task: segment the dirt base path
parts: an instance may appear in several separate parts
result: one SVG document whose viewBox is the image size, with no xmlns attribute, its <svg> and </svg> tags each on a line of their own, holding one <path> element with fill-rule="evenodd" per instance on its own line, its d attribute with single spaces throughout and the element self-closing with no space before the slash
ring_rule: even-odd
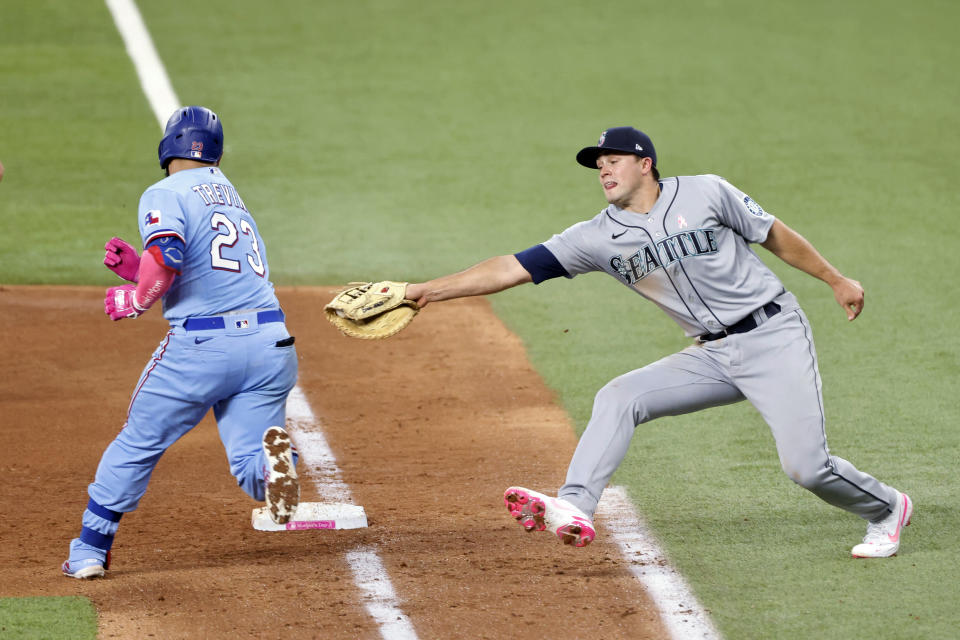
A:
<svg viewBox="0 0 960 640">
<path fill-rule="evenodd" d="M 0 287 L 2 375 L 0 382 L 0 427 L 2 435 L 0 499 L 5 517 L 0 520 L 0 596 L 84 595 L 95 602 L 103 638 L 377 638 L 381 633 L 364 608 L 344 555 L 362 545 L 377 549 L 405 612 L 421 639 L 467 637 L 666 638 L 654 608 L 601 528 L 599 541 L 584 550 L 568 549 L 544 533 L 525 534 L 502 507 L 501 491 L 513 483 L 554 491 L 560 484 L 576 441 L 566 416 L 527 361 L 520 341 L 499 322 L 483 299 L 431 305 L 407 330 L 384 342 L 346 339 L 321 318 L 332 289 L 290 288 L 278 291 L 300 356 L 300 382 L 357 503 L 365 507 L 371 526 L 354 531 L 257 532 L 248 523 L 254 503 L 235 485 L 211 417 L 173 446 L 159 463 L 139 510 L 124 516 L 113 550 L 114 564 L 106 579 L 88 582 L 66 579 L 59 572 L 70 539 L 78 534 L 87 490 L 102 452 L 121 427 L 129 397 L 142 368 L 167 329 L 159 313 L 113 324 L 102 313 L 102 288 Z M 312 482 L 305 480 L 302 499 L 317 499 Z"/>
</svg>

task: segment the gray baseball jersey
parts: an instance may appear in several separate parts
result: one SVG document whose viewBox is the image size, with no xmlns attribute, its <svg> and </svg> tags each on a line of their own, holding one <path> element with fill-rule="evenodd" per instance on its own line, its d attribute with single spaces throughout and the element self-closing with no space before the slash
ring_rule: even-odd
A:
<svg viewBox="0 0 960 640">
<path fill-rule="evenodd" d="M 560 496 L 591 516 L 605 486 L 626 454 L 636 426 L 660 417 L 682 414 L 749 399 L 770 426 L 784 471 L 796 482 L 829 503 L 871 520 L 887 515 L 896 501 L 896 491 L 828 451 L 821 384 L 810 325 L 795 299 L 748 245 L 765 241 L 775 219 L 748 196 L 716 175 L 670 177 L 660 181 L 661 194 L 652 210 L 644 215 L 609 206 L 593 219 L 575 225 L 516 256 L 536 283 L 562 275 L 569 277 L 592 271 L 606 272 L 663 309 L 691 336 L 703 336 L 708 339 L 646 366 L 617 377 L 597 393 L 591 418 L 574 452 Z M 723 336 L 722 330 L 744 320 L 750 326 Z"/>
<path fill-rule="evenodd" d="M 660 307 L 683 328 L 688 336 L 715 333 L 735 323 L 784 292 L 784 287 L 776 276 L 753 252 L 748 243 L 763 243 L 775 219 L 747 195 L 717 175 L 670 177 L 661 181 L 661 194 L 652 210 L 644 215 L 622 210 L 612 204 L 591 220 L 576 224 L 543 243 L 571 276 L 594 271 L 604 271 Z"/>
</svg>

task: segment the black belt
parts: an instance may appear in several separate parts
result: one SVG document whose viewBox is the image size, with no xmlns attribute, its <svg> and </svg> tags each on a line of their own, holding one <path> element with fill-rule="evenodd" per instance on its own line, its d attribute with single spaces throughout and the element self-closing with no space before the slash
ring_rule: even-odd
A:
<svg viewBox="0 0 960 640">
<path fill-rule="evenodd" d="M 697 337 L 698 342 L 705 342 L 719 339 L 732 334 L 746 333 L 756 328 L 758 325 L 752 313 L 733 325 L 718 333 L 704 334 Z M 776 302 L 770 302 L 761 307 L 768 319 L 781 311 L 781 307 Z"/>
<path fill-rule="evenodd" d="M 224 329 L 226 326 L 224 316 L 213 316 L 209 317 L 192 317 L 187 319 L 183 324 L 184 330 L 189 331 L 207 330 Z M 264 324 L 284 321 L 284 314 L 282 310 L 278 309 L 273 310 L 259 311 L 256 315 L 258 324 Z M 240 316 L 244 314 L 236 314 Z"/>
</svg>

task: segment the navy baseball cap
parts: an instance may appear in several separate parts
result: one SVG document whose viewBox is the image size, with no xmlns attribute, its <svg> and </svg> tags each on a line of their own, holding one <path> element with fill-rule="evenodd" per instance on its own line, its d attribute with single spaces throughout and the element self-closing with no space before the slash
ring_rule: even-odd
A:
<svg viewBox="0 0 960 640">
<path fill-rule="evenodd" d="M 648 157 L 652 159 L 654 168 L 657 164 L 657 156 L 651 139 L 644 133 L 632 127 L 617 127 L 608 129 L 602 133 L 596 147 L 584 147 L 575 157 L 578 163 L 588 168 L 597 169 L 596 160 L 602 154 L 612 152 L 618 152 L 634 154 L 640 157 Z"/>
</svg>

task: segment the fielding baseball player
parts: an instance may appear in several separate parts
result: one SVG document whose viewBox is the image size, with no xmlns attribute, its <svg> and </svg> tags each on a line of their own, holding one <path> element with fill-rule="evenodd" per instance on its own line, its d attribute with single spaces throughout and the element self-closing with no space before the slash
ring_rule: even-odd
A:
<svg viewBox="0 0 960 640">
<path fill-rule="evenodd" d="M 549 529 L 565 543 L 582 548 L 596 537 L 592 517 L 605 486 L 624 457 L 637 426 L 662 416 L 678 415 L 747 399 L 758 409 L 772 430 L 783 470 L 791 479 L 827 502 L 868 520 L 866 538 L 852 549 L 853 557 L 887 557 L 897 553 L 902 528 L 909 523 L 913 506 L 908 496 L 864 473 L 827 450 L 820 379 L 810 324 L 795 298 L 749 246 L 758 243 L 790 265 L 826 282 L 851 321 L 861 313 L 865 295 L 859 283 L 846 277 L 825 260 L 810 243 L 734 186 L 714 174 L 660 179 L 655 148 L 647 135 L 629 126 L 605 130 L 596 146 L 584 148 L 575 156 L 580 165 L 599 170 L 599 180 L 609 205 L 592 219 L 574 225 L 545 242 L 515 254 L 491 258 L 464 271 L 407 287 L 405 296 L 423 306 L 432 301 L 493 293 L 524 283 L 603 271 L 665 311 L 695 342 L 686 349 L 611 380 L 596 396 L 592 416 L 573 456 L 557 499 L 523 487 L 509 487 L 503 496 L 508 510 L 527 531 Z"/>
<path fill-rule="evenodd" d="M 217 114 L 201 106 L 180 108 L 170 117 L 158 150 L 160 165 L 168 176 L 147 189 L 140 200 L 138 213 L 143 255 L 118 237 L 106 242 L 105 265 L 130 284 L 107 289 L 104 312 L 114 320 L 138 317 L 161 298 L 170 329 L 141 374 L 129 406 L 125 425 L 104 453 L 92 483 L 79 537 L 71 541 L 69 559 L 62 565 L 63 574 L 76 578 L 99 578 L 109 566 L 111 548 L 122 514 L 136 509 L 155 466 L 166 449 L 200 422 L 212 407 L 233 475 L 246 494 L 266 503 L 275 522 L 287 522 L 300 500 L 295 451 L 284 426 L 286 398 L 296 381 L 298 367 L 293 337 L 289 334 L 269 276 L 266 248 L 249 209 L 219 167 L 223 149 L 223 130 Z"/>
</svg>

